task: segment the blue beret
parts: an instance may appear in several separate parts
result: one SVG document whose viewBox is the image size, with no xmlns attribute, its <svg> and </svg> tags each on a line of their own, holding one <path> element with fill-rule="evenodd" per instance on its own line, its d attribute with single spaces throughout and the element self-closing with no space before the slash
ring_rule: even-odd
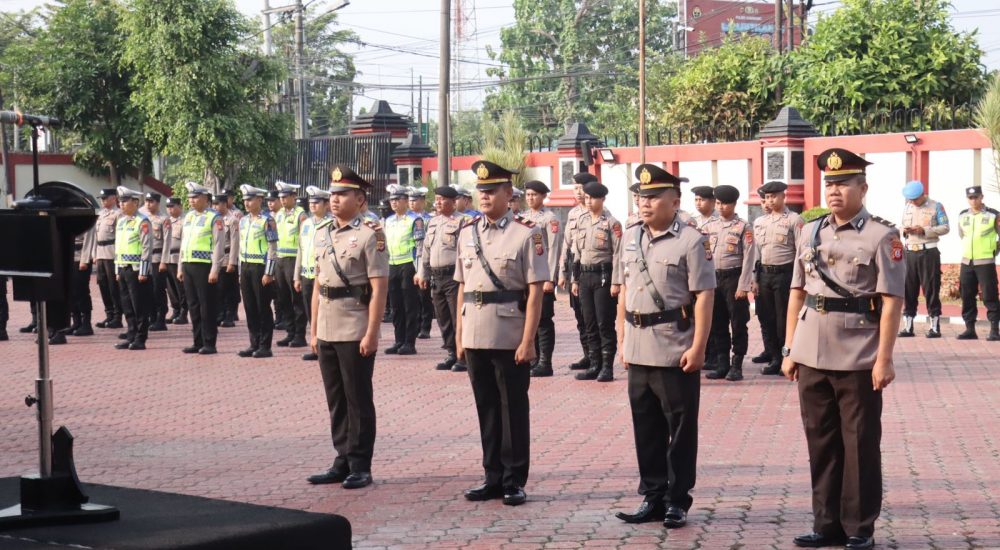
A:
<svg viewBox="0 0 1000 550">
<path fill-rule="evenodd" d="M 903 188 L 902 193 L 905 199 L 910 200 L 916 200 L 924 194 L 924 188 L 922 182 L 918 181 L 909 181 Z"/>
</svg>

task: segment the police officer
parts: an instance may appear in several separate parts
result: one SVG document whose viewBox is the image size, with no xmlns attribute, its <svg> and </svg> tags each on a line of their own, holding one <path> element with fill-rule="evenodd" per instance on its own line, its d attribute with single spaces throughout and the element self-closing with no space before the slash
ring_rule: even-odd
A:
<svg viewBox="0 0 1000 550">
<path fill-rule="evenodd" d="M 716 358 L 715 369 L 706 373 L 707 379 L 743 380 L 742 368 L 748 345 L 748 335 L 747 324 L 750 320 L 748 293 L 751 289 L 754 261 L 752 227 L 735 213 L 735 208 L 740 195 L 737 188 L 727 185 L 720 185 L 714 189 L 714 196 L 718 203 L 718 216 L 713 218 L 704 225 L 702 230 L 709 238 L 715 269 L 716 283 L 711 334 L 708 353 Z M 730 349 L 732 349 L 732 358 L 730 363 Z"/>
<path fill-rule="evenodd" d="M 336 164 L 331 173 L 330 202 L 333 218 L 324 222 L 317 228 L 314 244 L 316 260 L 316 291 L 312 294 L 311 345 L 319 360 L 329 412 L 333 445 L 337 455 L 330 469 L 307 479 L 312 484 L 340 483 L 347 489 L 362 488 L 372 483 L 371 466 L 376 430 L 376 413 L 373 397 L 372 377 L 379 338 L 381 316 L 385 305 L 389 271 L 386 237 L 379 223 L 365 218 L 361 213 L 370 184 L 346 166 Z"/>
<path fill-rule="evenodd" d="M 115 267 L 115 236 L 117 221 L 120 211 L 117 205 L 117 190 L 113 188 L 105 188 L 100 191 L 99 197 L 102 203 L 95 226 L 96 233 L 94 257 L 94 266 L 97 272 L 97 281 L 104 305 L 106 314 L 105 319 L 95 324 L 99 328 L 123 328 L 121 320 L 122 313 L 121 294 L 116 280 Z"/>
<path fill-rule="evenodd" d="M 583 189 L 587 197 L 588 212 L 578 217 L 569 239 L 569 244 L 573 249 L 575 262 L 573 267 L 572 294 L 578 298 L 585 325 L 589 358 L 589 369 L 576 375 L 577 380 L 596 380 L 606 382 L 613 380 L 613 365 L 616 354 L 615 314 L 617 301 L 611 294 L 613 267 L 619 256 L 622 231 L 621 223 L 603 207 L 609 189 L 599 182 L 594 181 L 585 185 Z"/>
<path fill-rule="evenodd" d="M 230 195 L 229 191 L 224 190 L 213 196 L 213 205 L 218 214 L 222 216 L 226 230 L 225 261 L 223 269 L 220 273 L 219 298 L 220 302 L 217 322 L 219 326 L 226 328 L 234 328 L 239 302 L 240 285 L 239 280 L 239 225 L 240 217 L 229 207 Z"/>
<path fill-rule="evenodd" d="M 522 209 L 522 199 L 524 194 L 522 190 L 516 187 L 512 188 L 512 196 L 508 206 L 513 214 L 520 214 Z"/>
<path fill-rule="evenodd" d="M 151 279 L 153 296 L 153 307 L 150 312 L 150 322 L 149 331 L 166 331 L 167 297 L 167 283 L 168 275 L 167 271 L 159 269 L 165 255 L 165 227 L 170 227 L 167 223 L 167 217 L 160 214 L 161 194 L 149 192 L 145 194 L 145 215 L 150 222 L 153 246 Z"/>
<path fill-rule="evenodd" d="M 240 187 L 247 212 L 240 220 L 238 253 L 240 264 L 240 283 L 250 343 L 249 347 L 238 352 L 239 357 L 267 358 L 273 355 L 271 348 L 274 328 L 273 315 L 271 309 L 274 292 L 274 274 L 276 267 L 278 238 L 276 224 L 268 209 L 262 209 L 262 202 L 268 191 L 244 184 Z"/>
<path fill-rule="evenodd" d="M 315 277 L 315 256 L 313 252 L 314 239 L 317 227 L 329 218 L 328 210 L 330 193 L 314 186 L 308 186 L 307 191 L 308 205 L 311 215 L 301 226 L 299 241 L 299 251 L 296 257 L 294 286 L 297 292 L 301 293 L 306 309 L 306 318 L 311 320 L 311 297 L 313 292 Z M 302 360 L 311 361 L 318 360 L 318 355 L 314 352 L 310 351 L 302 355 Z"/>
<path fill-rule="evenodd" d="M 899 334 L 900 337 L 914 337 L 913 321 L 916 314 L 919 294 L 922 288 L 927 307 L 929 328 L 926 334 L 926 338 L 937 338 L 941 336 L 940 327 L 941 305 L 939 294 L 941 283 L 940 252 L 938 248 L 940 237 L 948 233 L 950 229 L 948 217 L 942 204 L 927 197 L 922 182 L 912 180 L 903 187 L 903 196 L 907 201 L 903 215 L 902 235 L 906 238 L 906 284 L 903 327 Z"/>
<path fill-rule="evenodd" d="M 178 279 L 179 272 L 181 239 L 180 237 L 183 224 L 183 209 L 180 199 L 175 197 L 171 197 L 166 200 L 167 211 L 169 215 L 164 222 L 163 230 L 164 236 L 164 248 L 159 271 L 166 273 L 166 286 L 173 313 L 171 317 L 164 322 L 168 324 L 187 324 L 187 305 L 183 282 Z"/>
<path fill-rule="evenodd" d="M 956 338 L 963 340 L 978 338 L 975 327 L 978 312 L 977 295 L 981 292 L 990 324 L 990 332 L 986 340 L 993 341 L 1000 340 L 1000 301 L 998 301 L 998 284 L 996 270 L 996 257 L 998 249 L 998 233 L 997 229 L 1000 224 L 1000 211 L 984 206 L 982 189 L 979 185 L 966 188 L 966 193 L 970 208 L 961 212 L 958 226 L 962 244 L 963 255 L 960 270 L 960 290 L 962 301 L 962 316 L 967 329 Z"/>
<path fill-rule="evenodd" d="M 420 326 L 417 339 L 430 339 L 430 334 L 431 326 L 434 316 L 434 308 L 430 287 L 417 289 L 420 294 Z M 425 231 L 433 215 L 425 211 L 426 205 L 426 196 L 429 190 L 425 187 L 415 188 L 412 187 L 407 189 L 408 197 L 408 203 L 410 211 L 423 218 Z M 417 252 L 419 256 L 423 248 L 421 245 Z M 419 260 L 417 263 L 419 267 Z"/>
<path fill-rule="evenodd" d="M 772 358 L 771 362 L 760 370 L 764 375 L 781 375 L 780 347 L 785 338 L 788 297 L 795 256 L 796 246 L 803 224 L 802 217 L 785 207 L 785 191 L 788 185 L 779 181 L 770 181 L 759 189 L 769 206 L 770 213 L 755 220 L 753 226 L 753 239 L 756 257 L 761 262 L 756 306 L 765 310 L 765 318 L 772 322 L 772 340 L 766 343 L 767 350 Z"/>
<path fill-rule="evenodd" d="M 550 190 L 543 182 L 536 180 L 525 182 L 525 197 L 528 208 L 522 215 L 539 227 L 545 237 L 547 258 L 550 280 L 544 282 L 541 312 L 535 342 L 536 346 L 537 360 L 530 373 L 533 377 L 552 376 L 552 358 L 555 342 L 554 314 L 556 278 L 558 277 L 562 238 L 559 218 L 552 210 L 544 206 L 544 202 Z"/>
<path fill-rule="evenodd" d="M 759 257 L 757 257 L 754 266 L 754 279 L 752 285 L 752 293 L 754 294 L 756 303 L 755 312 L 760 327 L 762 343 L 762 349 L 761 353 L 751 359 L 754 364 L 770 364 L 775 358 L 771 356 L 768 343 L 776 339 L 773 313 L 764 308 L 760 307 L 759 295 L 760 283 L 760 278 L 762 271 Z M 766 200 L 765 202 L 763 192 L 758 187 L 758 194 L 760 199 L 761 215 L 767 216 L 771 213 Z"/>
<path fill-rule="evenodd" d="M 305 340 L 306 319 L 302 293 L 295 292 L 294 283 L 295 259 L 298 253 L 301 225 L 308 217 L 307 212 L 296 204 L 296 194 L 300 186 L 278 181 L 276 187 L 282 207 L 274 217 L 278 229 L 277 292 L 277 310 L 284 313 L 284 325 L 287 336 L 275 343 L 282 347 L 304 347 L 308 344 Z"/>
<path fill-rule="evenodd" d="M 559 287 L 570 292 L 570 306 L 574 313 L 577 328 L 583 353 L 582 359 L 569 365 L 569 370 L 586 370 L 591 368 L 591 363 L 586 328 L 578 297 L 571 292 L 573 275 L 572 270 L 577 260 L 574 255 L 576 251 L 571 247 L 570 242 L 571 235 L 576 232 L 579 218 L 588 211 L 585 202 L 586 196 L 583 190 L 585 184 L 598 181 L 596 177 L 588 172 L 583 172 L 573 175 L 573 189 L 576 205 L 568 211 L 560 260 L 560 273 L 558 279 Z"/>
<path fill-rule="evenodd" d="M 456 189 L 458 193 L 458 196 L 456 200 L 456 209 L 460 212 L 471 217 L 479 215 L 479 211 L 472 208 L 473 200 L 472 193 L 470 190 L 457 185 Z"/>
<path fill-rule="evenodd" d="M 696 212 L 690 217 L 694 221 L 696 228 L 700 230 L 708 223 L 719 217 L 716 207 L 716 201 L 715 190 L 710 186 L 696 186 L 691 190 L 694 195 L 694 200 Z"/>
<path fill-rule="evenodd" d="M 94 334 L 91 321 L 92 309 L 92 301 L 90 291 L 90 282 L 96 234 L 96 230 L 93 226 L 85 232 L 75 237 L 74 250 L 74 264 L 78 268 L 73 271 L 70 292 L 70 300 L 72 321 L 67 334 L 75 336 L 90 336 Z"/>
<path fill-rule="evenodd" d="M 510 212 L 508 205 L 512 192 L 512 176 L 516 173 L 488 161 L 478 161 L 473 164 L 482 215 L 472 219 L 460 232 L 455 278 L 459 283 L 457 346 L 458 358 L 466 360 L 478 414 L 483 452 L 485 483 L 464 492 L 465 499 L 476 501 L 502 498 L 505 505 L 521 505 L 527 500 L 524 490 L 529 470 L 530 423 L 528 393 L 530 364 L 535 357 L 534 340 L 540 314 L 543 282 L 550 280 L 543 234 L 533 223 Z"/>
<path fill-rule="evenodd" d="M 185 286 L 185 294 L 192 322 L 193 345 L 182 349 L 183 353 L 216 354 L 218 292 L 219 274 L 228 261 L 225 255 L 225 228 L 223 218 L 209 206 L 210 193 L 208 189 L 194 182 L 187 182 L 186 186 L 191 209 L 184 216 L 180 233 L 181 248 L 180 253 L 181 259 L 179 279 Z"/>
<path fill-rule="evenodd" d="M 273 299 L 274 317 L 275 321 L 274 326 L 274 330 L 286 330 L 285 322 L 286 314 L 285 310 L 283 309 L 284 303 L 276 298 L 278 293 L 277 284 L 273 290 L 274 300 Z M 270 190 L 265 198 L 266 206 L 272 218 L 276 218 L 277 214 L 282 208 L 280 199 L 276 190 Z"/>
<path fill-rule="evenodd" d="M 458 284 L 454 279 L 455 268 L 458 246 L 458 235 L 461 227 L 470 217 L 456 210 L 455 203 L 458 194 L 456 188 L 445 186 L 435 188 L 435 206 L 438 213 L 428 223 L 417 270 L 416 283 L 423 289 L 430 289 L 438 324 L 447 354 L 446 359 L 435 366 L 436 370 L 466 371 L 466 365 L 457 359 L 455 343 L 455 330 Z"/>
<path fill-rule="evenodd" d="M 898 230 L 888 222 L 868 213 L 863 204 L 868 187 L 865 174 L 868 161 L 845 149 L 829 149 L 818 156 L 817 163 L 824 172 L 826 202 L 832 213 L 807 224 L 798 245 L 789 304 L 789 329 L 782 349 L 784 373 L 790 380 L 797 380 L 811 473 L 814 532 L 794 538 L 796 546 L 811 547 L 842 545 L 851 550 L 873 547 L 874 524 L 880 513 L 882 496 L 881 435 L 882 390 L 895 379 L 892 352 L 898 327 L 906 268 Z"/>
<path fill-rule="evenodd" d="M 390 185 L 388 190 L 390 203 L 394 213 L 386 219 L 385 230 L 389 252 L 390 275 L 388 285 L 389 301 L 392 306 L 395 343 L 386 350 L 387 354 L 411 355 L 416 353 L 415 341 L 419 331 L 421 307 L 419 293 L 414 284 L 417 250 L 424 238 L 425 226 L 423 218 L 408 210 L 408 200 L 406 187 L 398 185 Z"/>
<path fill-rule="evenodd" d="M 700 378 L 711 321 L 715 282 L 712 254 L 708 241 L 700 232 L 679 219 L 680 181 L 676 176 L 652 164 L 644 164 L 636 168 L 642 223 L 627 229 L 615 280 L 623 285 L 617 316 L 619 344 L 628 373 L 628 390 L 640 476 L 639 493 L 644 496 L 643 502 L 634 513 L 619 512 L 615 516 L 628 523 L 643 523 L 662 519 L 666 528 L 682 528 L 693 501 L 689 491 L 695 486 L 698 437 Z"/>
<path fill-rule="evenodd" d="M 153 306 L 152 260 L 153 254 L 153 238 L 151 224 L 146 216 L 139 213 L 139 201 L 143 199 L 143 194 L 120 185 L 117 189 L 121 210 L 116 226 L 115 243 L 115 259 L 117 281 L 121 290 L 121 302 L 127 324 L 127 336 L 125 340 L 115 345 L 115 349 L 144 350 L 150 323 L 150 311 Z"/>
</svg>

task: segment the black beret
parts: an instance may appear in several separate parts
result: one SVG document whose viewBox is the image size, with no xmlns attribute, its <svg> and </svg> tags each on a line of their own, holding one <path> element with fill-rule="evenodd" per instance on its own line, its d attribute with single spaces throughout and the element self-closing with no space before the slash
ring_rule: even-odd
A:
<svg viewBox="0 0 1000 550">
<path fill-rule="evenodd" d="M 584 193 L 591 197 L 596 198 L 601 198 L 605 197 L 608 193 L 608 188 L 596 180 L 586 184 L 583 189 Z"/>
<path fill-rule="evenodd" d="M 695 196 L 708 199 L 713 199 L 717 197 L 714 193 L 714 189 L 710 186 L 697 186 L 690 189 Z"/>
<path fill-rule="evenodd" d="M 226 194 L 222 193 L 217 193 L 219 194 L 214 194 L 212 197 L 212 203 L 228 202 L 228 197 Z"/>
<path fill-rule="evenodd" d="M 276 200 L 279 198 L 278 191 L 276 190 L 272 190 L 268 191 L 267 196 L 266 195 L 267 200 Z"/>
<path fill-rule="evenodd" d="M 550 190 L 543 182 L 536 180 L 532 180 L 525 183 L 524 186 L 525 190 L 530 190 L 542 194 L 548 194 Z"/>
<path fill-rule="evenodd" d="M 170 207 L 171 206 L 180 206 L 181 202 L 179 198 L 175 197 L 169 197 L 166 201 L 166 206 Z"/>
<path fill-rule="evenodd" d="M 715 198 L 720 202 L 728 204 L 735 203 L 739 198 L 740 194 L 738 189 L 729 185 L 722 185 L 715 188 L 714 193 Z"/>
<path fill-rule="evenodd" d="M 458 197 L 458 191 L 454 187 L 448 186 L 442 186 L 434 189 L 434 191 L 436 196 L 440 196 L 447 199 L 454 199 Z"/>
<path fill-rule="evenodd" d="M 761 186 L 758 193 L 762 196 L 769 194 L 783 192 L 787 189 L 788 185 L 780 181 L 770 181 Z"/>
<path fill-rule="evenodd" d="M 145 196 L 145 200 L 152 200 L 156 202 L 160 202 L 162 197 L 159 193 L 149 192 L 147 192 Z"/>
<path fill-rule="evenodd" d="M 117 192 L 117 188 L 102 188 L 99 193 L 99 197 L 102 198 L 117 197 L 118 193 Z"/>
<path fill-rule="evenodd" d="M 598 181 L 598 178 L 594 175 L 588 172 L 581 172 L 574 175 L 573 178 L 574 184 L 585 185 L 589 183 Z"/>
</svg>

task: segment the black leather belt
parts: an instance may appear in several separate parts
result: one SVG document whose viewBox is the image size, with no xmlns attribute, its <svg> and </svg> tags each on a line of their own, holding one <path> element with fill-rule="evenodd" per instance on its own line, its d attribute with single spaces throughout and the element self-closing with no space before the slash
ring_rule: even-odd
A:
<svg viewBox="0 0 1000 550">
<path fill-rule="evenodd" d="M 673 322 L 686 321 L 689 327 L 689 322 L 690 315 L 689 311 L 690 305 L 680 308 L 651 313 L 626 312 L 625 317 L 626 321 L 638 328 L 648 327 Z M 685 331 L 687 327 L 678 327 Z"/>
<path fill-rule="evenodd" d="M 152 253 L 155 255 L 162 255 L 163 253 L 163 249 L 161 248 L 157 249 L 154 249 Z"/>
<path fill-rule="evenodd" d="M 806 306 L 820 312 L 841 312 L 861 314 L 866 314 L 878 311 L 880 307 L 881 297 L 837 298 L 826 297 L 821 295 L 807 295 L 806 302 Z"/>
<path fill-rule="evenodd" d="M 435 278 L 442 278 L 446 277 L 453 276 L 455 272 L 455 265 L 448 266 L 439 268 L 429 268 L 430 275 Z"/>
<path fill-rule="evenodd" d="M 522 290 L 488 291 L 477 291 L 464 292 L 463 296 L 465 303 L 473 303 L 477 305 L 495 304 L 518 302 L 522 300 L 526 297 L 526 291 Z"/>
<path fill-rule="evenodd" d="M 787 263 L 789 264 L 775 265 L 766 265 L 762 264 L 760 267 L 762 272 L 767 273 L 789 273 L 793 272 L 794 268 L 794 263 Z"/>
<path fill-rule="evenodd" d="M 83 243 L 75 243 L 74 246 L 74 250 L 77 251 L 82 251 L 83 247 Z"/>
<path fill-rule="evenodd" d="M 227 255 L 229 254 L 231 249 L 227 247 L 227 248 L 224 249 L 224 254 Z"/>
<path fill-rule="evenodd" d="M 320 295 L 328 299 L 355 298 L 359 299 L 366 294 L 370 294 L 371 290 L 370 284 L 347 287 L 332 287 L 320 285 L 319 289 Z"/>
<path fill-rule="evenodd" d="M 727 277 L 741 274 L 743 268 L 731 268 L 727 269 L 717 269 L 716 274 L 717 278 L 720 277 Z"/>
<path fill-rule="evenodd" d="M 607 263 L 593 264 L 580 264 L 580 272 L 598 272 L 611 271 L 612 267 L 612 263 L 608 262 Z"/>
<path fill-rule="evenodd" d="M 98 240 L 97 243 L 100 246 L 104 246 L 111 245 L 115 243 L 115 242 L 114 238 L 110 240 Z"/>
</svg>

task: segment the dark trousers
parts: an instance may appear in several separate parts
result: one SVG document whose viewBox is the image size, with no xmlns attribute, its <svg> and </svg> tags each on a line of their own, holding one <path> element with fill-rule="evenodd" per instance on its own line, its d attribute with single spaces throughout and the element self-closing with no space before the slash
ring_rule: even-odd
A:
<svg viewBox="0 0 1000 550">
<path fill-rule="evenodd" d="M 987 309 L 987 319 L 992 323 L 1000 322 L 1000 300 L 998 300 L 998 279 L 995 264 L 975 266 L 962 264 L 960 268 L 960 290 L 962 302 L 962 318 L 967 323 L 976 321 L 978 316 L 977 295 L 981 290 L 983 302 Z"/>
<path fill-rule="evenodd" d="M 420 318 L 421 308 L 419 292 L 413 281 L 415 273 L 414 264 L 410 262 L 403 264 L 390 266 L 388 285 L 388 298 L 392 305 L 395 343 L 400 344 L 414 344 L 420 328 Z"/>
<path fill-rule="evenodd" d="M 114 264 L 114 260 L 95 260 L 94 266 L 97 272 L 97 281 L 106 313 L 106 319 L 116 319 L 122 315 L 121 294 L 117 284 Z"/>
<path fill-rule="evenodd" d="M 442 337 L 445 348 L 451 356 L 456 351 L 455 335 L 455 326 L 457 302 L 458 284 L 451 277 L 439 279 L 432 276 L 431 293 L 437 321 Z"/>
<path fill-rule="evenodd" d="M 748 298 L 737 300 L 735 296 L 740 276 L 740 269 L 733 270 L 716 270 L 717 285 L 715 295 L 709 352 L 717 355 L 728 354 L 731 348 L 733 355 L 745 356 L 748 348 L 748 332 L 747 325 L 750 318 Z"/>
<path fill-rule="evenodd" d="M 465 357 L 476 404 L 483 452 L 483 463 L 486 485 L 524 487 L 528 478 L 530 450 L 530 416 L 528 392 L 530 381 L 529 365 L 516 365 L 514 361 L 514 350 L 465 349 Z"/>
<path fill-rule="evenodd" d="M 273 298 L 274 283 L 265 286 L 262 282 L 265 268 L 264 264 L 243 263 L 241 268 L 240 285 L 243 296 L 243 302 L 251 349 L 270 349 L 272 345 L 274 322 L 271 309 L 271 302 Z"/>
<path fill-rule="evenodd" d="M 79 270 L 79 264 L 77 261 L 73 268 L 69 296 L 71 313 L 78 315 L 84 313 L 90 313 L 92 310 L 92 301 L 90 291 L 90 279 L 93 269 L 89 263 L 84 271 Z"/>
<path fill-rule="evenodd" d="M 164 320 L 168 311 L 167 296 L 167 283 L 169 276 L 168 271 L 160 272 L 158 268 L 158 262 L 153 262 L 153 272 L 150 277 L 152 281 L 152 307 L 150 311 L 150 317 L 151 323 L 156 323 Z"/>
<path fill-rule="evenodd" d="M 430 331 L 433 320 L 435 316 L 435 309 L 434 307 L 430 289 L 417 289 L 420 296 L 420 323 L 419 328 L 420 332 Z"/>
<path fill-rule="evenodd" d="M 315 279 L 313 279 L 302 276 L 300 279 L 300 284 L 302 291 L 301 293 L 306 316 L 308 323 L 311 323 L 312 315 L 311 302 L 315 284 Z"/>
<path fill-rule="evenodd" d="M 167 264 L 167 268 L 166 287 L 171 306 L 175 314 L 179 314 L 181 310 L 186 310 L 187 308 L 184 286 L 177 278 L 179 264 Z"/>
<path fill-rule="evenodd" d="M 941 283 L 940 251 L 936 248 L 919 251 L 905 251 L 906 269 L 903 315 L 911 317 L 916 315 L 919 294 L 922 288 L 927 307 L 928 316 L 937 317 L 941 315 L 941 304 L 939 295 Z"/>
<path fill-rule="evenodd" d="M 881 452 L 880 448 L 881 430 L 882 393 L 872 390 L 872 370 L 854 371 L 829 371 L 800 366 L 798 385 L 801 412 L 809 452 L 815 532 L 831 536 L 850 536 L 869 537 L 873 535 L 875 522 L 880 513 L 882 498 Z"/>
<path fill-rule="evenodd" d="M 550 366 L 552 354 L 554 350 L 555 340 L 554 309 L 556 297 L 554 293 L 543 293 L 542 305 L 538 327 L 536 332 L 535 343 L 536 354 L 540 362 L 546 360 L 546 366 Z"/>
<path fill-rule="evenodd" d="M 153 304 L 153 284 L 149 277 L 140 283 L 138 269 L 129 266 L 119 269 L 121 296 L 121 301 L 127 325 L 128 342 L 146 343 L 150 321 L 150 314 Z"/>
<path fill-rule="evenodd" d="M 276 307 L 280 319 L 284 321 L 287 335 L 293 338 L 305 338 L 306 317 L 302 294 L 294 290 L 294 270 L 295 258 L 277 258 L 275 276 L 277 284 Z"/>
<path fill-rule="evenodd" d="M 677 505 L 689 511 L 693 501 L 689 491 L 695 486 L 698 445 L 698 419 L 700 399 L 700 372 L 685 373 L 678 367 L 655 367 L 631 364 L 628 371 L 628 393 L 632 416 L 634 437 L 640 475 L 639 492 L 648 501 L 662 500 L 669 505 Z"/>
<path fill-rule="evenodd" d="M 219 313 L 221 320 L 235 321 L 240 300 L 240 283 L 238 269 L 234 268 L 234 272 L 220 271 L 219 275 L 221 303 Z"/>
<path fill-rule="evenodd" d="M 765 348 L 774 361 L 781 360 L 780 350 L 785 344 L 787 309 L 790 293 L 792 273 L 790 269 L 786 272 L 772 273 L 762 272 L 759 279 L 757 301 L 758 308 L 763 313 L 762 318 L 771 322 L 771 331 L 766 335 Z"/>
<path fill-rule="evenodd" d="M 332 442 L 337 455 L 332 467 L 342 471 L 370 472 L 376 434 L 376 412 L 373 397 L 373 375 L 375 356 L 365 357 L 361 356 L 358 342 L 330 342 L 319 340 L 318 347 L 319 362 L 330 416 Z"/>
<path fill-rule="evenodd" d="M 0 277 L 0 332 L 5 332 L 7 324 L 9 320 L 9 305 L 7 297 L 7 277 Z"/>
<path fill-rule="evenodd" d="M 595 356 L 614 358 L 617 348 L 617 342 L 615 322 L 617 303 L 617 299 L 611 296 L 610 291 L 611 284 L 610 275 L 599 272 L 581 272 L 579 279 L 579 291 L 580 307 L 584 320 L 587 339 L 587 346 L 592 363 Z"/>
<path fill-rule="evenodd" d="M 182 266 L 183 280 L 187 305 L 191 319 L 194 347 L 215 347 L 218 329 L 216 321 L 219 301 L 217 297 L 218 291 L 218 283 L 209 283 L 208 279 L 212 264 L 206 263 L 184 262 Z"/>
<path fill-rule="evenodd" d="M 579 298 L 570 292 L 569 295 L 569 300 L 572 311 L 573 309 L 577 329 L 583 353 L 583 357 L 589 359 L 588 343 L 587 338 L 586 325 L 580 304 Z"/>
</svg>

